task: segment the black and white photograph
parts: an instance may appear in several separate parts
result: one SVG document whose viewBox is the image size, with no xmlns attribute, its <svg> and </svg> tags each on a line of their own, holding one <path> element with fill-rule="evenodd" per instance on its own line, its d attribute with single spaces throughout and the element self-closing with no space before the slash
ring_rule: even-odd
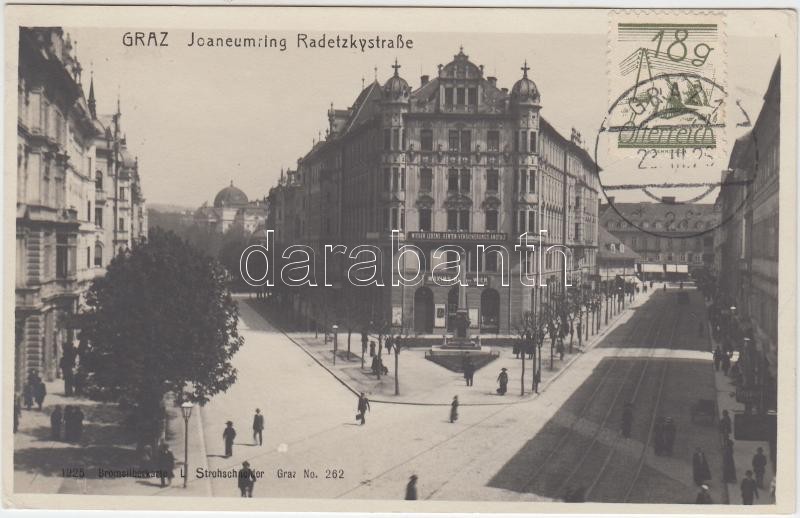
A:
<svg viewBox="0 0 800 518">
<path fill-rule="evenodd" d="M 792 513 L 795 504 L 797 19 L 794 10 L 545 9 L 541 8 L 36 6 L 6 7 L 5 264 L 4 351 L 4 505 L 16 508 L 333 511 L 566 512 Z"/>
</svg>

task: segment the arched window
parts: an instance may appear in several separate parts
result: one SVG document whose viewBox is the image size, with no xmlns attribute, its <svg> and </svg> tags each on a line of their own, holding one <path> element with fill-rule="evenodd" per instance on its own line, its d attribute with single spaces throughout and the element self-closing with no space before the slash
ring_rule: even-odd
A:
<svg viewBox="0 0 800 518">
<path fill-rule="evenodd" d="M 95 184 L 96 190 L 102 190 L 103 188 L 103 175 L 101 171 L 97 170 L 95 174 Z"/>
<path fill-rule="evenodd" d="M 94 253 L 94 267 L 103 267 L 103 245 L 98 240 L 95 244 Z"/>
</svg>

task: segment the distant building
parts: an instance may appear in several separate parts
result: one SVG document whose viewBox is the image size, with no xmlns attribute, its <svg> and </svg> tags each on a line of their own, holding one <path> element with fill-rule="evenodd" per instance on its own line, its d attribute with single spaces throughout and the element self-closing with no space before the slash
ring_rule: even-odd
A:
<svg viewBox="0 0 800 518">
<path fill-rule="evenodd" d="M 193 219 L 195 223 L 219 233 L 223 233 L 232 227 L 237 226 L 250 233 L 265 225 L 267 219 L 268 205 L 266 199 L 250 201 L 244 192 L 233 185 L 232 180 L 230 185 L 225 187 L 218 192 L 214 199 L 213 206 L 210 207 L 205 203 L 195 211 Z"/>
<path fill-rule="evenodd" d="M 635 251 L 625 244 L 603 227 L 601 225 L 598 232 L 598 240 L 597 265 L 599 278 L 602 285 L 607 285 L 615 281 L 618 276 L 624 279 L 629 277 L 636 276 L 641 262 L 641 256 Z"/>
<path fill-rule="evenodd" d="M 720 222 L 720 212 L 714 204 L 687 204 L 675 203 L 673 198 L 665 198 L 665 203 L 640 202 L 636 203 L 620 203 L 610 196 L 607 203 L 600 207 L 600 225 L 626 245 L 636 251 L 641 256 L 641 272 L 644 278 L 659 279 L 684 276 L 698 269 L 712 269 L 714 262 L 714 230 Z"/>
<path fill-rule="evenodd" d="M 147 237 L 146 216 L 137 160 L 129 152 L 120 126 L 121 112 L 118 99 L 116 114 L 106 117 L 97 115 L 93 78 L 90 82 L 88 100 L 83 89 L 81 64 L 76 58 L 70 38 L 59 28 L 23 28 L 19 31 L 18 94 L 15 313 L 15 389 L 19 391 L 31 372 L 36 371 L 47 381 L 59 376 L 58 363 L 65 345 L 75 344 L 77 336 L 71 326 L 71 316 L 79 310 L 91 281 L 105 274 L 106 266 L 120 250 L 128 250 Z"/>
</svg>

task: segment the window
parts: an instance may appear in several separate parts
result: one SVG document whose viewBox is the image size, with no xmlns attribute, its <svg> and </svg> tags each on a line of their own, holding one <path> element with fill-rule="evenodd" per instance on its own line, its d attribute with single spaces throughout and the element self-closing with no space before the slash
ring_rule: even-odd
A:
<svg viewBox="0 0 800 518">
<path fill-rule="evenodd" d="M 125 222 L 124 218 L 120 217 L 118 223 L 119 225 L 118 230 L 121 231 L 125 231 Z"/>
<path fill-rule="evenodd" d="M 127 199 L 126 196 L 126 188 L 124 187 L 120 187 L 119 197 L 120 201 L 124 201 Z"/>
<path fill-rule="evenodd" d="M 401 149 L 400 144 L 400 129 L 398 128 L 393 128 L 392 131 L 392 149 L 396 150 Z"/>
<path fill-rule="evenodd" d="M 98 170 L 95 175 L 95 186 L 96 190 L 102 190 L 103 188 L 103 176 L 102 172 Z"/>
<path fill-rule="evenodd" d="M 424 192 L 432 192 L 432 170 L 428 168 L 424 168 L 420 170 L 420 190 Z"/>
<path fill-rule="evenodd" d="M 93 215 L 92 210 L 92 205 L 91 201 L 87 201 L 87 221 L 91 222 L 92 220 Z"/>
<path fill-rule="evenodd" d="M 499 131 L 494 130 L 490 130 L 487 134 L 487 151 L 492 152 L 497 152 L 500 150 L 499 137 Z"/>
<path fill-rule="evenodd" d="M 91 263 L 92 257 L 91 248 L 90 246 L 86 248 L 86 269 L 91 268 Z"/>
<path fill-rule="evenodd" d="M 433 134 L 432 130 L 428 129 L 421 130 L 420 139 L 421 151 L 433 151 Z"/>
<path fill-rule="evenodd" d="M 401 168 L 393 167 L 391 170 L 391 191 L 393 192 L 404 191 L 405 187 L 405 169 Z"/>
<path fill-rule="evenodd" d="M 471 130 L 462 130 L 461 133 L 461 140 L 460 151 L 463 153 L 467 153 L 471 151 Z"/>
<path fill-rule="evenodd" d="M 470 231 L 469 218 L 469 210 L 460 210 L 459 213 L 459 230 L 466 231 Z"/>
<path fill-rule="evenodd" d="M 68 239 L 66 234 L 56 234 L 56 276 L 59 278 L 64 278 L 68 276 L 69 269 L 68 256 Z"/>
<path fill-rule="evenodd" d="M 449 88 L 445 88 L 445 105 L 448 106 L 452 106 L 453 104 L 453 88 L 447 87 Z"/>
<path fill-rule="evenodd" d="M 460 192 L 470 192 L 471 188 L 471 173 L 469 169 L 461 169 L 460 174 Z"/>
<path fill-rule="evenodd" d="M 537 153 L 537 132 L 533 131 L 531 131 L 529 135 L 529 152 L 532 153 Z"/>
<path fill-rule="evenodd" d="M 388 193 L 391 189 L 391 182 L 392 180 L 391 169 L 387 167 L 388 168 L 384 168 L 383 172 L 384 180 L 384 191 Z"/>
<path fill-rule="evenodd" d="M 485 215 L 486 217 L 486 222 L 485 226 L 487 231 L 498 231 L 498 214 L 497 210 L 487 210 Z"/>
<path fill-rule="evenodd" d="M 458 230 L 458 212 L 455 210 L 447 210 L 447 231 L 454 231 Z"/>
<path fill-rule="evenodd" d="M 536 191 L 535 170 L 522 170 L 519 174 L 519 193 L 535 193 Z"/>
<path fill-rule="evenodd" d="M 424 231 L 428 231 L 432 230 L 431 208 L 419 209 L 419 230 Z"/>
<path fill-rule="evenodd" d="M 449 145 L 448 149 L 451 151 L 458 151 L 460 142 L 460 135 L 458 130 L 450 130 L 448 134 L 448 139 Z"/>
<path fill-rule="evenodd" d="M 456 88 L 456 103 L 458 106 L 462 106 L 466 104 L 465 95 L 465 89 L 462 87 L 458 87 L 460 88 Z"/>
<path fill-rule="evenodd" d="M 469 231 L 469 210 L 454 210 L 452 209 L 447 211 L 447 231 Z"/>
<path fill-rule="evenodd" d="M 486 189 L 490 192 L 499 192 L 499 174 L 497 170 L 487 170 L 487 184 Z"/>
<path fill-rule="evenodd" d="M 477 89 L 478 88 L 472 87 L 467 89 L 467 104 L 474 106 L 478 104 L 478 100 Z"/>
<path fill-rule="evenodd" d="M 457 192 L 459 189 L 459 181 L 458 170 L 454 169 L 448 169 L 448 192 Z"/>
<path fill-rule="evenodd" d="M 383 149 L 388 151 L 391 147 L 391 129 L 387 128 L 385 130 L 384 128 L 383 143 Z"/>
<path fill-rule="evenodd" d="M 102 207 L 95 207 L 95 222 L 96 226 L 101 227 L 103 226 L 103 211 Z"/>
<path fill-rule="evenodd" d="M 528 224 L 527 231 L 531 233 L 538 233 L 537 224 L 537 214 L 535 210 L 529 210 L 527 215 L 528 217 Z"/>
</svg>

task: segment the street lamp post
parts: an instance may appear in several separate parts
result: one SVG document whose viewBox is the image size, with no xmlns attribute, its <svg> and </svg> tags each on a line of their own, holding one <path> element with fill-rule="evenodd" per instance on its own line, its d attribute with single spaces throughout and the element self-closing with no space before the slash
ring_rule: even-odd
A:
<svg viewBox="0 0 800 518">
<path fill-rule="evenodd" d="M 338 345 L 338 325 L 333 324 L 332 328 L 333 332 L 333 365 L 336 365 L 336 360 Z"/>
<path fill-rule="evenodd" d="M 181 411 L 185 422 L 184 453 L 183 487 L 187 488 L 188 466 L 188 423 L 192 413 L 193 403 L 189 402 L 184 402 L 181 406 Z"/>
</svg>

